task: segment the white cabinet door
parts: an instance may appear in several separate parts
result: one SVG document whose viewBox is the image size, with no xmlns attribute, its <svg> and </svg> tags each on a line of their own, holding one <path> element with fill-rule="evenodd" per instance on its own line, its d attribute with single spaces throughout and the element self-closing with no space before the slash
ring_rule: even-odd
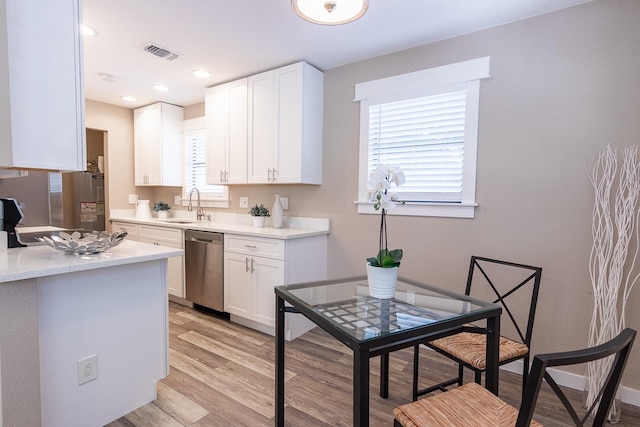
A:
<svg viewBox="0 0 640 427">
<path fill-rule="evenodd" d="M 280 183 L 291 183 L 302 182 L 302 149 L 303 145 L 302 134 L 303 93 L 302 70 L 297 66 L 290 66 L 275 70 L 275 88 L 277 100 L 277 142 L 275 146 L 277 163 L 274 181 Z"/>
<path fill-rule="evenodd" d="M 303 62 L 284 67 L 249 77 L 248 183 L 294 183 L 321 184 L 322 166 L 323 73 Z"/>
<path fill-rule="evenodd" d="M 247 182 L 247 78 L 207 89 L 205 100 L 205 115 L 207 135 L 207 183 L 212 184 L 243 184 Z"/>
<path fill-rule="evenodd" d="M 274 148 L 275 144 L 275 125 L 274 84 L 273 71 L 269 71 L 248 78 L 249 111 L 248 116 L 249 125 L 248 130 L 248 183 L 271 183 L 274 164 L 275 152 Z"/>
<path fill-rule="evenodd" d="M 284 261 L 258 257 L 251 257 L 251 277 L 253 292 L 253 313 L 252 320 L 259 322 L 275 328 L 275 299 L 274 286 L 285 285 Z"/>
<path fill-rule="evenodd" d="M 162 119 L 161 104 L 155 104 L 150 106 L 134 110 L 134 151 L 135 173 L 135 185 L 159 185 L 161 178 L 161 148 L 162 130 L 160 124 Z"/>
<path fill-rule="evenodd" d="M 164 103 L 157 103 L 134 110 L 134 149 L 135 185 L 140 186 L 148 185 L 159 186 L 182 186 L 182 132 L 183 108 L 178 106 Z"/>
<path fill-rule="evenodd" d="M 226 180 L 228 158 L 227 154 L 228 142 L 227 134 L 228 112 L 227 108 L 229 96 L 229 92 L 227 88 L 223 87 L 215 87 L 207 90 L 205 97 L 205 111 L 207 159 L 206 170 L 208 184 L 224 184 Z"/>
<path fill-rule="evenodd" d="M 248 113 L 247 108 L 247 79 L 245 78 L 231 84 L 229 88 L 229 98 L 228 109 L 229 113 L 228 124 L 228 171 L 226 183 L 231 184 L 247 184 L 247 144 L 248 140 L 247 117 Z"/>
<path fill-rule="evenodd" d="M 52 2 L 45 2 L 33 0 L 5 0 L 0 3 L 0 18 L 2 30 L 0 37 L 0 118 L 0 167 L 6 167 L 80 171 L 86 169 L 86 151 L 84 116 L 84 87 L 82 69 L 81 8 L 79 0 L 63 0 Z"/>
<path fill-rule="evenodd" d="M 225 252 L 224 257 L 224 311 L 248 319 L 252 319 L 252 286 L 250 272 L 250 257 L 239 254 Z"/>
<path fill-rule="evenodd" d="M 159 227 L 129 223 L 117 222 L 112 222 L 112 232 L 128 232 L 128 239 L 145 243 L 164 246 L 181 249 L 184 249 L 183 231 L 179 229 L 167 227 Z M 186 294 L 184 276 L 184 256 L 168 258 L 167 277 L 169 293 L 184 299 Z"/>
</svg>

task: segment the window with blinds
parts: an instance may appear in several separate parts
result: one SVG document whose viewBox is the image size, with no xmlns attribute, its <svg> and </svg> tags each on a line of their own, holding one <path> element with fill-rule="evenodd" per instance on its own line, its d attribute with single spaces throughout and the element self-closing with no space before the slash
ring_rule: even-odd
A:
<svg viewBox="0 0 640 427">
<path fill-rule="evenodd" d="M 393 189 L 401 200 L 420 202 L 462 202 L 466 90 L 369 106 L 368 170 L 372 171 L 380 164 L 399 166 L 406 176 L 406 183 Z"/>
<path fill-rule="evenodd" d="M 355 84 L 355 100 L 360 103 L 360 142 L 359 155 L 358 212 L 376 214 L 368 186 L 368 175 L 380 165 L 398 166 L 406 176 L 404 185 L 391 187 L 397 198 L 406 202 L 389 213 L 393 215 L 433 216 L 473 218 L 476 204 L 476 166 L 480 93 L 480 81 L 489 77 L 490 57 L 475 59 Z"/>
<path fill-rule="evenodd" d="M 195 187 L 200 191 L 201 199 L 213 199 L 217 200 L 222 199 L 227 199 L 227 187 L 218 185 L 210 185 L 206 183 L 206 133 L 204 128 L 189 130 L 184 132 L 184 173 L 183 198 L 187 198 L 192 189 Z"/>
</svg>

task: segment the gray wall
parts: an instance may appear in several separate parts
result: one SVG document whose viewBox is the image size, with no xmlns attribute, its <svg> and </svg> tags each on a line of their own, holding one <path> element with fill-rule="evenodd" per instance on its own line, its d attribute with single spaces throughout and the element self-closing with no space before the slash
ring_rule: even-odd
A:
<svg viewBox="0 0 640 427">
<path fill-rule="evenodd" d="M 640 143 L 640 25 L 640 2 L 636 0 L 597 0 L 583 5 L 491 29 L 325 71 L 323 186 L 244 186 L 231 188 L 232 211 L 245 212 L 237 207 L 238 196 L 249 196 L 250 202 L 272 204 L 274 193 L 291 197 L 289 215 L 331 217 L 332 231 L 329 241 L 329 277 L 365 274 L 365 258 L 376 253 L 378 216 L 356 214 L 359 104 L 352 102 L 356 83 L 484 56 L 491 56 L 491 78 L 481 83 L 476 219 L 389 217 L 390 245 L 406 250 L 400 275 L 463 291 L 469 256 L 474 254 L 539 265 L 544 271 L 533 345 L 533 353 L 566 350 L 586 345 L 592 300 L 588 261 L 591 244 L 591 213 L 594 197 L 586 172 L 606 145 L 621 146 Z M 623 381 L 625 385 L 640 390 L 640 346 L 635 347 Z M 633 308 L 640 304 L 640 289 L 635 289 L 628 306 L 627 325 L 640 330 L 640 313 Z M 156 190 L 156 196 L 163 197 L 162 190 Z"/>
</svg>

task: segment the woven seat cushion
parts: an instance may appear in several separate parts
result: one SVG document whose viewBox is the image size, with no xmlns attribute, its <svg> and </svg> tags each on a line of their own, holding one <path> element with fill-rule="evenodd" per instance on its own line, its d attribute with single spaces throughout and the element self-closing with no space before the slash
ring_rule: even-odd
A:
<svg viewBox="0 0 640 427">
<path fill-rule="evenodd" d="M 482 370 L 486 370 L 486 335 L 466 332 L 456 334 L 429 342 L 429 345 L 444 351 L 478 369 Z M 529 352 L 528 347 L 524 344 L 509 339 L 504 337 L 500 337 L 499 361 L 501 362 L 524 356 Z"/>
<path fill-rule="evenodd" d="M 405 427 L 434 427 L 438 426 L 457 427 L 514 427 L 519 411 L 476 383 L 469 383 L 458 388 L 394 408 L 394 418 Z M 530 425 L 538 427 L 539 423 L 532 421 Z"/>
</svg>

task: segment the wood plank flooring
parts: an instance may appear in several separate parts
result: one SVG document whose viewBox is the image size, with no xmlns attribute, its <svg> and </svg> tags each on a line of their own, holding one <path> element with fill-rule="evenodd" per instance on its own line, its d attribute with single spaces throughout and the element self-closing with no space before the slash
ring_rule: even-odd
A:
<svg viewBox="0 0 640 427">
<path fill-rule="evenodd" d="M 274 426 L 274 338 L 174 303 L 170 303 L 170 375 L 159 383 L 157 400 L 109 424 L 108 427 L 165 427 Z M 287 426 L 312 426 L 323 427 L 352 426 L 352 356 L 348 348 L 318 328 L 286 344 L 286 403 L 285 418 Z M 371 407 L 370 426 L 393 426 L 393 408 L 410 400 L 412 353 L 409 349 L 391 353 L 389 399 L 379 398 L 379 358 L 371 359 Z M 552 397 L 552 392 L 546 388 L 540 398 L 535 418 L 548 427 L 572 425 L 558 400 Z M 455 366 L 444 358 L 429 351 L 421 351 L 421 386 L 441 379 L 454 372 Z M 500 380 L 500 397 L 516 406 L 520 403 L 520 376 L 501 371 Z M 640 408 L 624 405 L 620 427 L 640 426 Z M 582 392 L 570 391 L 570 398 L 579 402 L 582 398 Z"/>
</svg>

